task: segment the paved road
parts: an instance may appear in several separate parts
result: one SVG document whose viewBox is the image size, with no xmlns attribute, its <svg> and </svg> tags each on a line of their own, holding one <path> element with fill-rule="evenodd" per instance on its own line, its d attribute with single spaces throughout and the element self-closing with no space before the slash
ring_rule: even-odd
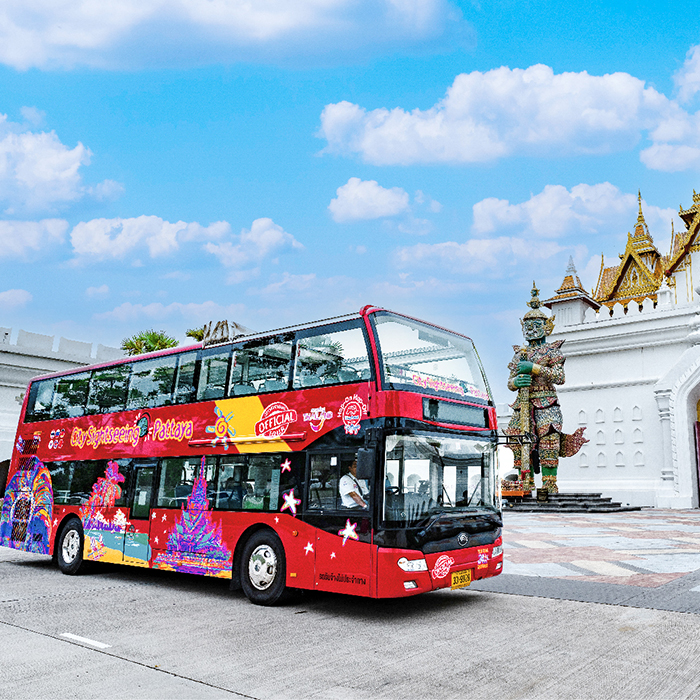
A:
<svg viewBox="0 0 700 700">
<path fill-rule="evenodd" d="M 504 513 L 504 575 L 476 586 L 481 590 L 642 607 L 660 610 L 700 613 L 700 510 L 677 511 L 648 509 L 639 512 L 571 515 L 518 513 Z"/>
<path fill-rule="evenodd" d="M 577 547 L 600 546 L 552 530 L 553 521 L 536 516 L 506 515 L 508 560 L 502 582 L 510 582 L 508 594 L 472 589 L 439 592 L 399 601 L 375 601 L 313 592 L 275 609 L 251 606 L 240 593 L 229 593 L 226 581 L 111 566 L 96 567 L 91 574 L 77 577 L 62 576 L 46 557 L 0 549 L 0 697 L 5 698 L 336 698 L 700 698 L 700 616 L 690 613 L 571 600 L 553 589 L 551 599 L 526 589 L 532 582 L 552 586 L 577 584 L 598 592 L 609 586 L 651 592 L 685 581 L 692 571 L 657 586 L 637 586 L 582 579 L 599 575 L 579 562 L 609 561 L 623 568 L 640 564 L 626 564 L 627 541 L 614 543 L 613 555 L 597 552 L 598 559 L 574 552 L 580 570 L 558 579 L 526 567 L 548 562 L 518 562 L 516 554 L 564 549 L 568 540 L 577 539 Z M 647 518 L 637 523 L 640 532 L 663 522 Z M 616 519 L 612 526 L 626 527 L 624 519 Z M 570 522 L 560 527 L 587 528 Z M 589 533 L 602 526 L 599 522 L 590 526 Z M 526 546 L 537 541 L 552 546 Z M 663 539 L 676 530 L 665 529 Z M 522 590 L 512 590 L 519 580 Z"/>
</svg>

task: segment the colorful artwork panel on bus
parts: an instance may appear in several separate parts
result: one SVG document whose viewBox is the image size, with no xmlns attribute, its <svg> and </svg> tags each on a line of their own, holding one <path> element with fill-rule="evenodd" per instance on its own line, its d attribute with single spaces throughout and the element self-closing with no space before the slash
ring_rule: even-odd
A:
<svg viewBox="0 0 700 700">
<path fill-rule="evenodd" d="M 48 470 L 37 457 L 31 456 L 27 468 L 15 473 L 7 485 L 0 520 L 0 545 L 35 553 L 50 554 L 50 541 L 53 505 L 53 492 L 51 478 Z"/>
<path fill-rule="evenodd" d="M 125 524 L 121 520 L 117 523 L 107 521 L 102 514 L 103 509 L 113 507 L 116 501 L 121 495 L 122 489 L 119 484 L 124 482 L 125 478 L 119 471 L 119 465 L 113 461 L 109 461 L 103 477 L 99 477 L 93 486 L 90 497 L 80 508 L 79 513 L 85 529 L 92 528 L 123 531 Z"/>
<path fill-rule="evenodd" d="M 207 496 L 207 483 L 203 468 L 195 481 L 192 492 L 183 506 L 181 516 L 168 533 L 167 549 L 156 556 L 153 562 L 153 568 L 162 569 L 227 578 L 231 577 L 232 554 L 223 542 L 221 523 L 213 524 Z"/>
<path fill-rule="evenodd" d="M 125 532 L 130 524 L 124 509 L 114 509 L 115 503 L 121 497 L 122 491 L 120 484 L 126 479 L 119 471 L 119 465 L 113 461 L 109 461 L 103 477 L 99 477 L 93 486 L 90 497 L 80 508 L 79 513 L 83 524 L 85 537 L 84 555 L 87 560 L 115 563 L 123 563 Z M 140 563 L 148 566 L 148 557 Z"/>
</svg>

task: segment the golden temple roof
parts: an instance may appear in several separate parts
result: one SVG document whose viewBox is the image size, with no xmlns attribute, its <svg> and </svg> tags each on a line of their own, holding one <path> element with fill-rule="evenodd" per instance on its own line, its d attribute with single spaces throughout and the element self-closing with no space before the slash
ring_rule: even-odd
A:
<svg viewBox="0 0 700 700">
<path fill-rule="evenodd" d="M 667 276 L 672 274 L 676 269 L 685 259 L 690 250 L 690 248 L 698 242 L 698 232 L 700 228 L 700 193 L 696 193 L 693 189 L 693 205 L 689 208 L 685 210 L 680 206 L 679 216 L 684 222 L 686 227 L 686 231 L 677 233 L 673 232 L 671 250 L 668 261 L 665 267 L 665 273 Z"/>
<path fill-rule="evenodd" d="M 641 303 L 645 297 L 656 298 L 656 292 L 661 284 L 665 270 L 665 261 L 655 246 L 643 215 L 641 199 L 641 191 L 638 195 L 639 210 L 634 232 L 628 234 L 625 252 L 620 255 L 621 261 L 619 265 L 606 268 L 604 264 L 604 257 L 601 258 L 601 268 L 593 296 L 595 300 L 609 307 L 620 301 L 625 307 L 628 302 L 633 300 Z"/>
</svg>

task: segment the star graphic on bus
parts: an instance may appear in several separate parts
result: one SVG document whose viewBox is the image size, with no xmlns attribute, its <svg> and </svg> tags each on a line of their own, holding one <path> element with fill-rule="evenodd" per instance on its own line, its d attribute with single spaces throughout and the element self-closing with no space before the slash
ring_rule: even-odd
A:
<svg viewBox="0 0 700 700">
<path fill-rule="evenodd" d="M 304 549 L 305 553 L 305 554 L 312 553 L 315 551 L 311 542 L 307 542 L 307 544 Z"/>
<path fill-rule="evenodd" d="M 157 544 L 159 543 L 159 538 L 156 536 L 154 539 L 154 543 Z"/>
<path fill-rule="evenodd" d="M 157 514 L 155 513 L 157 512 L 153 512 L 152 517 L 152 519 L 155 519 Z"/>
<path fill-rule="evenodd" d="M 230 423 L 235 414 L 232 412 L 225 416 L 219 407 L 215 405 L 214 409 L 217 419 L 214 425 L 206 426 L 205 431 L 209 433 L 214 433 L 215 437 L 212 441 L 212 446 L 216 446 L 219 441 L 227 451 L 228 447 L 227 439 L 235 437 L 236 431 Z"/>
<path fill-rule="evenodd" d="M 354 540 L 358 540 L 359 538 L 356 532 L 357 523 L 353 523 L 351 524 L 349 519 L 347 519 L 345 529 L 338 531 L 338 535 L 343 537 L 342 545 L 344 546 L 346 542 L 349 538 Z"/>
<path fill-rule="evenodd" d="M 291 472 L 291 463 L 289 459 L 287 458 L 281 465 L 281 473 L 283 473 L 287 471 Z"/>
<path fill-rule="evenodd" d="M 274 521 L 276 522 L 274 523 L 279 523 L 279 517 L 275 516 Z"/>
<path fill-rule="evenodd" d="M 330 557 L 331 559 L 335 559 L 336 557 L 336 556 L 335 552 L 331 552 Z"/>
<path fill-rule="evenodd" d="M 296 498 L 295 499 L 294 489 L 291 490 L 282 494 L 285 502 L 279 510 L 282 511 L 288 508 L 292 514 L 296 517 L 297 511 L 297 506 L 301 504 L 301 500 Z"/>
<path fill-rule="evenodd" d="M 167 514 L 164 513 L 162 517 L 161 521 L 164 522 L 167 520 Z"/>
</svg>

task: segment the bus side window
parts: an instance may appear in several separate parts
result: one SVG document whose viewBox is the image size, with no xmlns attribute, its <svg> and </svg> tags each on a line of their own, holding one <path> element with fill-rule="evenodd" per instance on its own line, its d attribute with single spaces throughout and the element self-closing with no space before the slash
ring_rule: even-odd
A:
<svg viewBox="0 0 700 700">
<path fill-rule="evenodd" d="M 247 485 L 245 481 L 246 472 L 245 455 L 232 455 L 219 458 L 219 465 L 218 478 L 213 502 L 214 508 L 230 510 L 241 510 L 244 496 L 247 495 Z"/>
<path fill-rule="evenodd" d="M 87 405 L 87 414 L 116 412 L 125 410 L 129 378 L 131 370 L 131 363 L 112 366 L 93 371 L 90 383 L 90 390 Z"/>
<path fill-rule="evenodd" d="M 75 417 L 80 417 L 84 415 L 85 411 L 85 406 L 90 385 L 90 372 L 83 372 L 62 377 L 57 380 L 52 402 L 51 419 Z"/>
<path fill-rule="evenodd" d="M 293 509 L 299 509 L 302 501 L 301 475 L 303 471 L 303 455 L 291 453 L 248 455 L 248 463 L 247 484 L 242 506 L 246 510 L 255 510 L 278 511 L 295 514 Z M 287 498 L 283 497 L 286 492 Z"/>
<path fill-rule="evenodd" d="M 200 372 L 197 393 L 197 400 L 211 400 L 224 398 L 225 394 L 228 366 L 232 348 L 228 347 L 224 350 L 210 351 L 203 351 L 201 358 Z"/>
<path fill-rule="evenodd" d="M 106 463 L 103 459 L 94 461 L 77 461 L 72 463 L 73 468 L 69 491 L 69 504 L 74 505 L 80 505 L 85 503 L 89 499 L 92 494 L 92 490 L 99 477 L 103 477 L 105 473 Z"/>
<path fill-rule="evenodd" d="M 195 383 L 196 377 L 197 351 L 182 354 L 178 356 L 178 361 L 175 386 L 175 403 L 179 404 L 193 402 L 195 399 L 196 388 Z"/>
<path fill-rule="evenodd" d="M 31 422 L 44 420 L 48 420 L 51 416 L 51 409 L 56 379 L 49 379 L 35 382 L 31 385 L 25 418 L 25 422 Z"/>
<path fill-rule="evenodd" d="M 156 505 L 158 507 L 180 507 L 185 504 L 193 489 L 195 474 L 198 460 L 185 458 L 166 458 L 161 461 L 160 477 Z"/>
<path fill-rule="evenodd" d="M 369 359 L 363 332 L 359 327 L 329 332 L 305 335 L 298 340 L 295 362 L 293 385 L 295 389 L 314 386 L 366 381 L 370 378 Z"/>
<path fill-rule="evenodd" d="M 338 458 L 334 455 L 311 455 L 311 469 L 309 489 L 308 508 L 312 510 L 335 510 L 338 496 L 338 487 L 340 475 L 340 467 Z"/>
<path fill-rule="evenodd" d="M 177 361 L 177 355 L 171 355 L 133 363 L 126 407 L 129 410 L 158 407 L 172 404 L 173 386 Z"/>
<path fill-rule="evenodd" d="M 74 462 L 54 462 L 46 465 L 50 473 L 53 491 L 54 504 L 61 505 L 68 505 L 70 502 L 70 492 L 71 480 Z"/>
</svg>

